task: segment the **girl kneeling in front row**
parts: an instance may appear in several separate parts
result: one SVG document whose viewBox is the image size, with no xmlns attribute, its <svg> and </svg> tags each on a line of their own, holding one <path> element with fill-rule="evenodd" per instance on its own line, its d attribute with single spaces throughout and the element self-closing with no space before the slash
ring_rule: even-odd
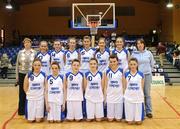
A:
<svg viewBox="0 0 180 129">
<path fill-rule="evenodd" d="M 125 88 L 124 99 L 125 97 L 125 120 L 130 124 L 136 123 L 137 124 L 141 124 L 144 118 L 144 95 L 143 91 L 144 83 L 144 76 L 142 72 L 138 71 L 138 62 L 136 58 L 131 58 L 129 61 L 129 71 L 125 73 L 125 76 L 123 80 L 124 80 Z"/>
<path fill-rule="evenodd" d="M 109 58 L 109 67 L 107 71 L 106 70 L 105 83 L 105 94 L 107 105 L 107 115 L 108 121 L 113 121 L 115 119 L 116 121 L 120 121 L 122 119 L 123 113 L 123 82 L 122 84 L 123 69 L 119 68 L 118 63 L 118 57 L 115 55 L 111 55 Z"/>
<path fill-rule="evenodd" d="M 72 121 L 74 120 L 79 121 L 83 118 L 82 109 L 83 93 L 83 75 L 80 71 L 79 73 L 80 63 L 80 61 L 76 59 L 75 58 L 72 62 L 71 66 L 72 70 L 71 72 L 66 73 L 65 85 L 66 89 L 66 94 L 67 108 L 67 120 Z"/>
<path fill-rule="evenodd" d="M 84 81 L 85 91 L 86 107 L 87 117 L 87 121 L 90 121 L 96 118 L 96 121 L 101 121 L 104 116 L 103 107 L 103 91 L 104 81 L 104 77 L 102 73 L 103 72 L 98 71 L 98 62 L 95 58 L 91 58 L 89 62 L 90 70 L 89 72 L 85 73 L 85 77 Z"/>
<path fill-rule="evenodd" d="M 54 62 L 51 64 L 51 68 L 52 74 L 47 77 L 46 82 L 46 109 L 48 113 L 47 120 L 50 122 L 61 122 L 61 110 L 62 112 L 65 108 L 65 101 L 63 95 L 64 95 L 64 91 L 63 76 L 59 74 L 60 68 L 58 62 Z"/>
<path fill-rule="evenodd" d="M 45 78 L 45 73 L 43 72 L 41 72 L 41 62 L 40 60 L 36 58 L 33 62 L 33 67 L 32 72 L 29 72 L 26 76 L 24 80 L 24 90 L 26 94 L 26 112 L 25 110 L 26 119 L 30 122 L 35 122 L 33 121 L 40 122 L 41 122 L 43 117 L 44 117 L 44 96 Z"/>
</svg>

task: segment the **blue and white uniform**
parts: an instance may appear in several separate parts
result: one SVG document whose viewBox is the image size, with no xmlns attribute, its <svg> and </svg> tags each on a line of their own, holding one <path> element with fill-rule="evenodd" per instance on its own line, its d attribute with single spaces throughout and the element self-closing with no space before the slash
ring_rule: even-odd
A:
<svg viewBox="0 0 180 129">
<path fill-rule="evenodd" d="M 125 48 L 123 49 L 120 51 L 119 51 L 116 49 L 115 48 L 112 52 L 112 54 L 116 54 L 118 58 L 118 63 L 120 68 L 123 69 L 124 73 L 128 68 L 128 50 L 126 50 Z"/>
<path fill-rule="evenodd" d="M 58 52 L 54 50 L 51 52 L 51 63 L 54 62 L 58 62 L 60 67 L 60 72 L 63 76 L 64 72 L 64 51 L 62 50 L 58 51 Z"/>
<path fill-rule="evenodd" d="M 51 57 L 50 52 L 45 53 L 39 52 L 38 52 L 36 56 L 36 58 L 39 58 L 40 59 L 42 64 L 41 71 L 45 73 L 47 75 L 51 74 L 50 73 L 50 69 Z"/>
<path fill-rule="evenodd" d="M 105 73 L 108 68 L 109 64 L 109 62 L 110 50 L 106 48 L 102 54 L 100 51 L 99 51 L 95 53 L 95 57 L 98 61 L 98 70 L 104 73 L 104 71 Z"/>
<path fill-rule="evenodd" d="M 36 119 L 37 118 L 43 118 L 44 114 L 44 93 L 45 81 L 45 77 L 46 77 L 44 72 L 41 72 L 37 75 L 36 76 L 33 72 L 29 72 L 27 76 L 28 76 L 28 81 L 29 85 L 28 90 L 26 93 L 26 100 L 27 98 L 26 105 L 26 119 L 31 121 Z"/>
<path fill-rule="evenodd" d="M 47 119 L 50 120 L 60 121 L 61 119 L 61 107 L 63 103 L 63 94 L 64 96 L 63 89 L 63 76 L 59 75 L 56 77 L 52 76 L 54 75 L 49 75 L 47 78 L 48 89 L 47 93 L 48 91 L 48 102 L 50 109 L 49 113 L 48 111 L 48 115 Z"/>
<path fill-rule="evenodd" d="M 66 73 L 71 71 L 71 66 L 72 62 L 74 59 L 78 59 L 78 52 L 79 51 L 75 50 L 72 52 L 68 50 L 66 51 L 65 52 L 65 60 L 66 58 L 65 65 L 65 71 Z"/>
<path fill-rule="evenodd" d="M 100 118 L 104 117 L 103 107 L 103 103 L 104 97 L 103 99 L 102 83 L 102 79 L 103 75 L 101 71 L 100 73 L 99 71 L 94 75 L 90 72 L 85 73 L 85 77 L 87 81 L 87 84 L 85 92 L 86 106 L 87 118 L 89 119 Z"/>
<path fill-rule="evenodd" d="M 112 71 L 109 67 L 108 70 L 106 72 L 106 76 L 108 81 L 107 82 L 106 97 L 107 107 L 107 117 L 111 119 L 122 119 L 123 109 L 123 86 L 122 82 L 123 70 L 120 68 L 118 68 L 116 72 Z"/>
<path fill-rule="evenodd" d="M 139 71 L 141 71 L 144 75 L 144 87 L 145 101 L 146 103 L 145 104 L 146 114 L 152 113 L 151 94 L 150 96 L 151 90 L 150 92 L 151 88 L 152 76 L 152 72 L 155 62 L 153 55 L 150 51 L 145 49 L 144 51 L 133 51 L 131 56 L 137 59 L 138 61 L 138 67 Z"/>
<path fill-rule="evenodd" d="M 94 57 L 95 49 L 91 48 L 90 47 L 87 51 L 85 48 L 81 48 L 79 51 L 80 55 L 80 59 L 81 63 L 80 71 L 84 74 L 89 71 L 89 60 Z"/>
<path fill-rule="evenodd" d="M 68 72 L 67 74 L 66 72 L 67 89 L 67 100 L 66 98 L 67 102 L 67 119 L 72 120 L 77 119 L 75 120 L 79 120 L 83 118 L 82 111 L 83 92 L 83 74 L 80 72 L 76 73 L 78 74 L 73 74 L 72 72 Z"/>
<path fill-rule="evenodd" d="M 125 78 L 127 83 L 126 88 L 124 95 L 125 103 L 125 119 L 128 121 L 142 121 L 144 117 L 144 109 L 143 105 L 144 101 L 144 95 L 142 87 L 142 79 L 144 79 L 144 76 L 142 72 L 138 71 L 137 72 L 135 75 L 133 75 L 129 72 L 126 72 L 125 74 Z"/>
</svg>

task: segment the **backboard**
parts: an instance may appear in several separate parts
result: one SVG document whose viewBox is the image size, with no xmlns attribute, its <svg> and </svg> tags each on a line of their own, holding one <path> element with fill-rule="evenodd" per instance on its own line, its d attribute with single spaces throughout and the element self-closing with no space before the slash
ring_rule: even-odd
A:
<svg viewBox="0 0 180 129">
<path fill-rule="evenodd" d="M 73 3 L 72 6 L 72 27 L 75 28 L 80 29 L 87 28 L 91 28 L 90 23 L 94 22 L 98 23 L 97 28 L 114 28 L 116 27 L 115 18 L 115 3 Z"/>
</svg>

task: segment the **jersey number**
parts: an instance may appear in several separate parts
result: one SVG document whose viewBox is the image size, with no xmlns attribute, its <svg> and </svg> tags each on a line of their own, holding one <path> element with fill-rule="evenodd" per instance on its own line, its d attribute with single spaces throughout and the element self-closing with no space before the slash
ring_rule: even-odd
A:
<svg viewBox="0 0 180 129">
<path fill-rule="evenodd" d="M 89 76 L 88 79 L 90 81 L 92 81 L 92 76 Z"/>
<path fill-rule="evenodd" d="M 50 84 L 53 84 L 53 79 L 50 79 Z"/>
<path fill-rule="evenodd" d="M 43 59 L 43 56 L 41 56 L 37 57 L 41 60 Z"/>
<path fill-rule="evenodd" d="M 71 81 L 73 80 L 73 76 L 71 74 L 69 77 L 70 82 Z"/>
<path fill-rule="evenodd" d="M 112 73 L 109 73 L 109 78 L 112 78 Z"/>
<path fill-rule="evenodd" d="M 128 76 L 128 80 L 132 79 L 131 78 L 131 76 Z"/>
</svg>

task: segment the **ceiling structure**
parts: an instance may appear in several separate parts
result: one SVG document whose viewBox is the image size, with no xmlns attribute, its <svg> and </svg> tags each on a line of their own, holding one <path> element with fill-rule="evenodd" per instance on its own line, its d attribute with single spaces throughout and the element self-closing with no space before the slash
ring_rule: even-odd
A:
<svg viewBox="0 0 180 129">
<path fill-rule="evenodd" d="M 18 5 L 29 4 L 41 1 L 46 1 L 44 0 L 11 0 L 13 4 L 14 3 Z M 160 3 L 161 0 L 139 0 L 141 1 L 153 3 L 157 3 L 156 4 Z M 5 3 L 7 3 L 7 0 L 1 0 Z M 94 1 L 95 1 L 96 0 L 94 0 Z"/>
<path fill-rule="evenodd" d="M 14 8 L 15 6 L 15 10 L 18 10 L 20 7 L 22 5 L 36 3 L 42 1 L 47 1 L 45 0 L 11 0 L 11 4 L 12 4 Z M 162 1 L 164 3 L 168 1 L 169 0 L 140 0 L 138 1 L 142 1 L 155 4 L 160 4 Z M 7 5 L 7 1 L 9 0 L 0 0 L 0 7 L 5 5 L 6 3 Z M 96 0 L 92 0 L 92 2 L 96 2 Z"/>
</svg>

